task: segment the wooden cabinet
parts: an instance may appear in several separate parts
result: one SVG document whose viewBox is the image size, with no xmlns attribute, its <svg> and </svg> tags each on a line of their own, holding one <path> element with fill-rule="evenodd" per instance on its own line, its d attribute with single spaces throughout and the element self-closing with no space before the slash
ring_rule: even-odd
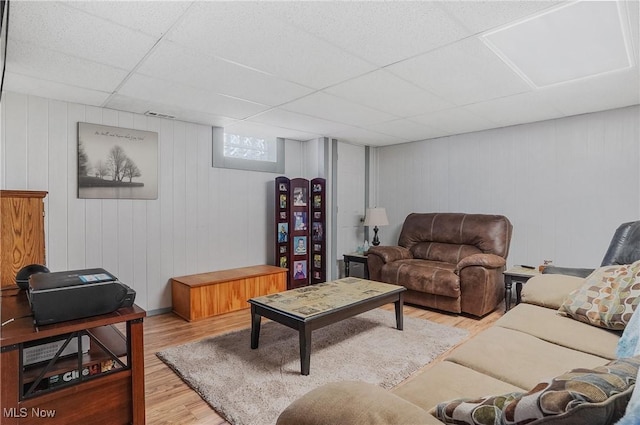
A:
<svg viewBox="0 0 640 425">
<path fill-rule="evenodd" d="M 15 275 L 23 267 L 30 264 L 45 264 L 44 205 L 43 200 L 47 193 L 43 191 L 25 191 L 4 190 L 0 192 L 1 225 L 0 242 L 0 286 L 3 287 L 15 285 Z"/>
<path fill-rule="evenodd" d="M 2 290 L 1 319 L 3 323 L 9 321 L 1 330 L 0 378 L 2 383 L 0 391 L 0 423 L 8 425 L 18 425 L 38 423 L 73 425 L 90 424 L 119 425 L 129 424 L 140 425 L 145 423 L 143 320 L 147 313 L 137 306 L 122 308 L 113 313 L 37 327 L 33 325 L 26 293 L 16 287 Z M 48 362 L 29 363 L 25 361 L 29 349 L 69 338 L 78 338 L 89 349 L 82 355 L 73 354 Z M 126 328 L 124 335 L 114 325 Z"/>
</svg>

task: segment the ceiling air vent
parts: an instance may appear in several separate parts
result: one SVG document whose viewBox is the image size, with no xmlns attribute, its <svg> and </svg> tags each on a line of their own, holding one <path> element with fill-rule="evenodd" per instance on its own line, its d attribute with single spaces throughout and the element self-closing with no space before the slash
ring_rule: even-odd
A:
<svg viewBox="0 0 640 425">
<path fill-rule="evenodd" d="M 144 115 L 161 118 L 171 119 L 175 119 L 176 117 L 172 115 L 161 113 L 152 111 L 148 111 L 144 113 Z"/>
</svg>

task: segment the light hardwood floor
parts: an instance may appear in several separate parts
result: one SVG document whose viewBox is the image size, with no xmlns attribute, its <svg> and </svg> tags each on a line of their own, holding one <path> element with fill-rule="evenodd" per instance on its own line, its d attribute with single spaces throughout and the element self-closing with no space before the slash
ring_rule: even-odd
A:
<svg viewBox="0 0 640 425">
<path fill-rule="evenodd" d="M 156 357 L 155 353 L 169 347 L 244 328 L 250 327 L 250 315 L 247 309 L 195 322 L 187 322 L 172 313 L 163 314 L 146 318 L 144 324 L 146 407 L 146 420 L 148 425 L 181 424 L 206 425 L 228 424 L 168 367 Z M 470 333 L 470 337 L 492 325 L 505 312 L 503 303 L 492 313 L 479 320 L 464 316 L 446 314 L 405 305 L 404 312 L 406 316 L 426 319 L 441 324 L 467 329 Z M 438 358 L 431 365 L 448 354 L 445 353 Z M 393 306 L 381 307 L 391 310 Z"/>
</svg>

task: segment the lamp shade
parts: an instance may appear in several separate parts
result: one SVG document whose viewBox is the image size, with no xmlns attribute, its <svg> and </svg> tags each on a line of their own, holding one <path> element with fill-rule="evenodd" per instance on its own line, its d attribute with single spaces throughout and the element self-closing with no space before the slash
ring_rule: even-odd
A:
<svg viewBox="0 0 640 425">
<path fill-rule="evenodd" d="M 385 208 L 367 208 L 364 223 L 365 226 L 384 226 L 389 224 Z"/>
</svg>

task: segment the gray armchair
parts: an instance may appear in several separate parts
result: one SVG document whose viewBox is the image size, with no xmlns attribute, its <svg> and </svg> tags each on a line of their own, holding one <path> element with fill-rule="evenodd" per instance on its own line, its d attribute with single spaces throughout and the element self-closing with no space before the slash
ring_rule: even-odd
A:
<svg viewBox="0 0 640 425">
<path fill-rule="evenodd" d="M 618 227 L 611 241 L 607 251 L 600 266 L 622 264 L 630 264 L 636 261 L 640 260 L 640 221 L 624 223 Z M 582 277 L 586 277 L 595 270 L 594 269 L 584 268 L 572 268 L 552 266 L 548 266 L 543 270 L 543 274 L 561 274 Z"/>
</svg>

